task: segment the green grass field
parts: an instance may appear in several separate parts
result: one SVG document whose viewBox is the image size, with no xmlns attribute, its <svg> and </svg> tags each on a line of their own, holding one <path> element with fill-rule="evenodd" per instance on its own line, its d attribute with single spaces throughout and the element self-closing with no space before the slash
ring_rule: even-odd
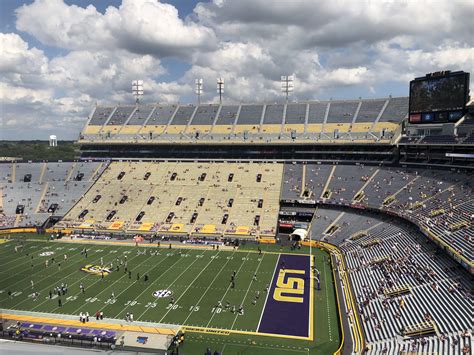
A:
<svg viewBox="0 0 474 355">
<path fill-rule="evenodd" d="M 92 315 L 99 310 L 103 311 L 106 317 L 123 319 L 127 312 L 134 313 L 134 321 L 142 321 L 250 332 L 245 334 L 234 334 L 219 336 L 200 333 L 188 332 L 185 343 L 179 351 L 183 354 L 200 354 L 208 347 L 226 354 L 284 354 L 295 353 L 330 354 L 338 348 L 340 340 L 338 320 L 332 276 L 327 253 L 318 249 L 314 250 L 316 266 L 321 272 L 321 291 L 314 291 L 314 341 L 262 336 L 256 332 L 266 299 L 264 290 L 272 280 L 280 249 L 274 246 L 261 246 L 264 251 L 262 257 L 257 253 L 255 245 L 245 245 L 234 251 L 132 247 L 112 245 L 87 245 L 88 257 L 81 255 L 82 245 L 67 243 L 39 241 L 26 241 L 22 252 L 14 253 L 14 247 L 19 242 L 11 241 L 0 245 L 1 278 L 0 287 L 0 308 L 18 310 L 77 315 L 81 312 L 88 312 Z M 104 264 L 114 264 L 113 271 L 103 278 L 80 270 L 88 264 L 99 264 L 102 257 Z M 68 284 L 68 293 L 62 297 L 62 306 L 58 307 L 58 298 L 49 298 L 49 291 L 64 282 Z M 215 310 L 219 301 L 237 306 L 244 305 L 244 316 L 227 310 Z M 117 258 L 124 260 L 127 255 L 128 269 L 132 271 L 131 279 L 122 266 L 118 272 L 115 267 Z M 175 303 L 171 306 L 169 297 L 157 298 L 152 293 L 161 290 L 171 290 Z M 237 272 L 235 289 L 231 289 L 230 278 L 233 271 Z M 41 293 L 36 302 L 30 295 L 34 290 Z M 251 304 L 257 291 L 261 293 L 255 305 Z M 86 293 L 81 293 L 79 286 L 82 282 Z M 54 252 L 47 256 L 39 256 L 46 252 Z M 146 282 L 143 277 L 146 273 L 150 279 Z M 45 260 L 49 260 L 49 267 L 45 266 Z M 255 272 L 258 280 L 252 280 Z M 50 262 L 54 255 L 56 263 Z M 69 257 L 64 262 L 64 254 Z M 289 249 L 280 252 L 290 253 Z M 113 292 L 116 299 L 110 298 Z M 32 289 L 31 280 L 35 283 Z M 9 298 L 8 291 L 13 294 Z"/>
</svg>

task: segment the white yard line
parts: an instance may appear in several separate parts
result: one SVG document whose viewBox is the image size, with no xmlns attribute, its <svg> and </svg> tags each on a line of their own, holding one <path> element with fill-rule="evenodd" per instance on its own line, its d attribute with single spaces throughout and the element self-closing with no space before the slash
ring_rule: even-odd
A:
<svg viewBox="0 0 474 355">
<path fill-rule="evenodd" d="M 252 275 L 252 279 L 251 282 L 250 282 L 247 290 L 241 303 L 239 303 L 243 305 L 252 285 L 254 281 Z M 263 254 L 255 271 L 255 273 L 256 275 L 260 267 L 264 257 L 267 254 Z M 238 315 L 237 313 L 230 329 L 232 330 L 235 324 L 238 317 Z"/>
<path fill-rule="evenodd" d="M 199 261 L 198 260 L 197 256 L 194 261 L 183 270 L 183 272 L 181 272 L 167 288 L 168 288 L 173 285 L 176 281 L 178 281 L 182 274 L 183 275 L 195 262 Z M 139 294 L 136 298 L 137 299 L 144 293 L 149 289 L 149 287 L 153 285 L 155 283 L 152 283 Z M 149 309 L 145 309 L 145 311 L 140 314 L 136 319 L 139 320 L 148 310 Z M 127 305 L 119 314 L 129 307 Z M 167 271 L 171 271 L 173 267 L 169 267 Z M 199 255 L 204 255 L 204 254 L 206 250 L 204 250 L 202 254 Z M 160 278 L 167 272 L 165 271 L 166 272 L 161 275 L 160 274 Z M 180 261 L 186 258 L 180 258 L 179 261 Z"/>
<path fill-rule="evenodd" d="M 211 259 L 208 264 L 204 267 L 194 279 L 181 294 L 176 301 L 176 303 L 184 296 L 189 289 L 199 277 L 208 267 L 212 262 L 216 260 L 211 258 Z M 166 316 L 172 309 L 171 306 L 170 308 L 163 316 L 158 323 L 161 323 Z M 220 251 L 215 255 L 219 255 Z M 229 261 L 228 259 L 227 263 Z"/>
<path fill-rule="evenodd" d="M 63 280 L 67 279 L 67 277 L 77 272 L 77 269 L 74 270 L 74 271 L 65 276 L 62 276 L 61 279 Z M 18 303 L 13 306 L 14 309 L 18 307 L 18 305 L 19 305 L 28 300 L 30 300 L 27 298 L 19 303 Z M 45 288 L 40 289 L 40 294 L 45 290 L 46 290 L 50 289 L 51 285 L 48 285 L 48 287 L 43 287 Z M 42 279 L 38 282 L 36 283 L 38 284 L 45 279 L 46 279 L 52 275 L 48 275 L 48 276 Z M 59 271 L 53 274 L 54 275 L 58 274 L 56 273 L 61 273 L 61 271 Z M 26 287 L 26 288 L 21 291 L 24 291 L 26 290 L 30 287 Z M 80 256 L 80 253 L 79 254 Z"/>
<path fill-rule="evenodd" d="M 116 284 L 120 280 L 126 276 L 127 276 L 127 273 L 124 273 L 120 278 L 112 283 L 94 296 L 95 297 L 97 297 L 105 291 Z M 140 263 L 133 267 L 138 267 L 148 260 L 155 255 L 150 255 L 150 256 Z M 88 288 L 92 287 L 96 284 L 101 282 L 103 280 L 99 279 L 98 280 L 90 285 L 88 285 Z M 75 314 L 81 309 L 79 308 L 85 307 L 83 303 L 78 309 L 74 310 L 71 314 Z M 123 291 L 118 294 L 116 298 L 132 285 L 136 284 L 134 283 L 130 283 L 132 284 Z M 137 255 L 132 258 L 128 261 L 132 261 L 140 255 Z M 77 294 L 79 295 L 82 293 L 80 292 Z M 68 301 L 64 302 L 67 303 Z M 105 305 L 104 308 L 106 307 Z"/>
<path fill-rule="evenodd" d="M 85 279 L 90 276 L 90 275 L 86 273 L 85 275 L 77 280 L 70 284 L 68 284 L 68 289 L 72 289 L 71 285 L 72 286 L 82 282 Z M 36 306 L 32 309 L 30 310 L 34 311 L 33 310 L 49 300 L 49 298 L 47 298 L 47 299 Z M 87 288 L 91 287 L 101 280 L 102 279 L 98 279 L 97 281 L 89 285 L 87 285 Z M 60 309 L 60 307 L 56 307 L 51 313 L 55 313 L 56 310 Z M 66 300 L 63 304 L 62 302 L 63 307 L 68 301 L 66 296 Z M 79 295 L 81 294 L 79 291 L 79 293 L 75 295 Z M 138 256 L 135 256 L 135 257 L 130 260 L 132 260 Z M 75 312 L 74 312 L 70 314 L 75 314 Z"/>
<path fill-rule="evenodd" d="M 243 265 L 244 265 L 248 258 L 248 255 L 251 253 L 249 252 L 248 252 L 243 263 L 242 262 L 236 274 L 240 271 Z M 231 285 L 229 285 L 226 290 L 226 291 L 220 301 L 221 302 L 223 301 L 226 295 L 230 289 L 231 287 Z M 209 325 L 211 322 L 213 318 L 216 313 L 214 312 L 213 312 L 211 317 L 206 326 L 206 328 L 210 326 Z"/>
<path fill-rule="evenodd" d="M 273 280 L 280 261 L 281 254 L 280 254 L 276 263 L 275 262 L 275 267 L 274 271 L 270 284 L 266 297 L 264 305 L 259 321 L 258 325 L 256 329 L 256 332 L 258 332 L 263 316 L 266 306 L 269 294 L 270 294 L 272 283 L 273 285 Z"/>
<path fill-rule="evenodd" d="M 39 284 L 40 283 L 46 279 L 61 272 L 60 270 L 43 278 L 39 280 L 34 280 L 35 284 Z M 30 275 L 31 279 L 33 279 L 36 274 L 41 272 L 45 270 L 46 269 L 41 268 L 40 270 Z M 11 288 L 14 285 L 20 282 L 24 282 L 26 280 L 23 278 L 14 283 L 7 288 Z M 67 260 L 69 261 L 76 257 L 77 256 L 82 254 L 78 253 L 77 254 L 72 256 Z M 30 288 L 30 286 L 28 286 L 21 290 L 20 291 L 22 292 Z M 57 263 L 53 264 L 56 265 L 58 263 L 65 262 L 60 259 Z M 53 265 L 49 265 L 51 266 L 47 269 L 54 268 L 54 266 Z M 11 277 L 16 277 L 17 275 L 15 274 Z M 7 299 L 7 298 L 0 300 L 3 301 Z M 8 279 L 10 278 L 6 278 L 3 282 Z M 75 260 L 74 263 L 76 262 Z"/>
<path fill-rule="evenodd" d="M 215 281 L 222 271 L 224 271 L 225 267 L 229 262 L 231 259 L 230 257 L 226 262 L 221 268 L 220 270 L 209 284 L 209 285 L 206 290 L 201 296 L 197 302 L 195 306 L 198 306 L 204 297 L 211 288 L 212 285 Z M 181 323 L 186 324 L 186 322 L 193 313 L 193 311 L 190 311 L 189 316 L 188 314 L 187 318 Z M 234 256 L 235 250 L 232 254 L 232 258 Z"/>
<path fill-rule="evenodd" d="M 8 270 L 8 273 L 10 273 L 15 269 L 19 267 L 23 268 L 27 266 L 26 265 L 30 266 L 32 260 L 30 256 L 26 256 L 26 251 L 19 251 L 17 254 L 20 256 L 24 256 L 27 258 L 26 261 L 19 263 L 12 268 L 13 269 Z M 30 248 L 33 250 L 28 250 L 28 254 L 36 253 L 40 253 L 46 251 L 51 251 L 49 250 L 53 248 L 50 246 L 44 246 L 38 249 L 34 248 Z M 1 265 L 3 269 L 6 266 L 11 263 L 18 262 L 18 259 L 15 259 L 7 263 Z M 44 261 L 50 258 L 48 257 L 42 257 L 38 255 L 37 258 L 43 258 Z M 11 277 L 12 277 L 16 276 L 14 272 Z M 1 281 L 5 281 L 7 279 L 5 279 Z M 56 256 L 56 254 L 51 256 Z M 73 255 L 71 258 L 74 257 Z"/>
</svg>

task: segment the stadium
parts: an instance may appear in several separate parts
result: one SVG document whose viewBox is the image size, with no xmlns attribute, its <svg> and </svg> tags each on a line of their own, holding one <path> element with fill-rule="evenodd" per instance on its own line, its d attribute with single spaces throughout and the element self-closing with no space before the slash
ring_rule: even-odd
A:
<svg viewBox="0 0 474 355">
<path fill-rule="evenodd" d="M 26 339 L 58 342 L 59 333 L 67 345 L 88 344 L 106 348 L 124 341 L 123 348 L 162 351 L 180 348 L 183 353 L 197 353 L 200 347 L 224 348 L 226 353 L 301 353 L 469 353 L 471 347 L 473 247 L 472 141 L 474 122 L 467 99 L 468 73 L 435 73 L 413 81 L 463 80 L 465 86 L 460 98 L 437 99 L 426 106 L 448 101 L 442 111 L 422 112 L 423 117 L 436 116 L 437 122 L 412 123 L 419 114 L 408 97 L 367 100 L 237 105 L 161 105 L 95 106 L 77 142 L 81 158 L 72 162 L 5 162 L 0 165 L 1 188 L 2 276 L 3 333 Z M 455 110 L 456 122 L 440 121 L 452 115 L 450 100 L 462 100 Z M 416 132 L 427 127 L 434 133 L 417 137 Z M 106 318 L 93 320 L 97 312 L 103 312 Z M 134 337 L 150 339 L 137 345 Z"/>
<path fill-rule="evenodd" d="M 193 79 L 197 103 L 172 101 L 155 102 L 145 99 L 149 90 L 168 89 L 151 79 L 131 79 L 132 93 L 90 105 L 73 142 L 68 143 L 51 134 L 49 142 L 33 143 L 0 141 L 0 352 L 8 354 L 105 353 L 132 354 L 337 354 L 472 354 L 474 247 L 474 101 L 470 93 L 470 68 L 451 70 L 443 67 L 443 71 L 404 74 L 404 90 L 408 95 L 353 96 L 343 99 L 298 99 L 292 96 L 299 80 L 292 75 L 280 76 L 282 99 L 273 99 L 272 88 L 257 87 L 254 100 L 231 100 L 223 97 L 224 79 L 217 78 L 217 97 L 203 94 L 203 79 Z M 69 6 L 66 10 L 80 19 L 84 10 L 88 16 L 113 16 L 114 27 L 119 13 L 133 3 L 125 1 L 123 6 L 94 15 L 94 7 Z M 28 6 L 46 6 L 47 2 L 36 1 L 17 10 L 17 26 L 28 33 Z M 192 13 L 209 21 L 213 18 L 198 3 Z M 200 22 L 190 17 L 183 23 L 197 31 Z M 108 33 L 99 17 L 98 37 Z M 31 99 L 40 116 L 42 112 L 39 98 Z M 14 123 L 5 119 L 2 129 L 6 133 Z M 50 73 L 51 83 L 60 71 L 56 66 Z M 40 70 L 58 65 L 59 60 L 52 60 Z M 60 100 L 58 111 L 68 106 L 69 100 Z M 149 0 L 148 11 L 162 3 Z M 18 91 L 11 91 L 11 97 L 25 97 Z M 9 111 L 9 101 L 4 99 L 5 116 Z M 257 32 L 249 20 L 244 26 Z M 87 101 L 82 94 L 73 101 Z M 171 57 L 190 58 L 173 52 Z M 13 79 L 29 77 L 24 72 Z M 72 33 L 81 32 L 72 25 Z"/>
</svg>

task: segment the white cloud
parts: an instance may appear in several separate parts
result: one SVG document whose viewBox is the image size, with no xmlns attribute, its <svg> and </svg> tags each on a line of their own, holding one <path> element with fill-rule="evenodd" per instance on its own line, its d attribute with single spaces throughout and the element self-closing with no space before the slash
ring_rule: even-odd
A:
<svg viewBox="0 0 474 355">
<path fill-rule="evenodd" d="M 112 49 L 119 48 L 135 53 L 144 54 L 153 54 L 160 57 L 174 55 L 186 57 L 196 50 L 211 50 L 215 45 L 216 40 L 213 30 L 193 22 L 184 21 L 179 18 L 177 9 L 172 5 L 161 3 L 157 0 L 124 0 L 119 8 L 109 6 L 103 15 L 92 5 L 82 8 L 75 5 L 68 6 L 63 0 L 37 0 L 29 5 L 24 5 L 17 10 L 17 28 L 34 36 L 46 44 L 63 48 L 78 50 Z"/>
<path fill-rule="evenodd" d="M 17 33 L 0 34 L 0 99 L 2 103 L 2 119 L 19 137 L 21 128 L 37 124 L 42 135 L 52 127 L 75 139 L 94 103 L 131 103 L 130 80 L 145 79 L 145 102 L 184 102 L 194 100 L 194 78 L 204 78 L 204 101 L 216 101 L 216 78 L 221 76 L 226 80 L 225 101 L 274 101 L 282 99 L 279 81 L 280 75 L 295 73 L 296 78 L 294 99 L 313 99 L 385 96 L 393 90 L 389 85 L 398 85 L 398 94 L 408 94 L 408 80 L 429 72 L 447 69 L 473 71 L 474 3 L 470 0 L 369 0 L 359 1 L 339 0 L 325 1 L 303 0 L 215 0 L 210 3 L 199 3 L 192 14 L 183 19 L 175 6 L 155 0 L 124 0 L 120 6 L 109 6 L 102 14 L 92 5 L 85 7 L 65 4 L 63 0 L 36 0 L 17 9 L 17 29 L 33 36 L 43 44 L 62 49 L 60 56 L 29 46 Z M 177 57 L 184 68 L 181 74 L 167 69 L 162 62 L 173 64 Z"/>
<path fill-rule="evenodd" d="M 15 33 L 0 34 L 0 48 L 5 55 L 0 59 L 0 71 L 2 75 L 0 82 L 0 97 L 2 129 L 2 138 L 17 136 L 30 138 L 35 136 L 47 137 L 53 129 L 61 138 L 75 139 L 80 131 L 95 102 L 104 104 L 132 102 L 131 89 L 131 81 L 138 78 L 150 78 L 146 81 L 147 101 L 177 101 L 188 89 L 185 85 L 160 83 L 151 77 L 164 74 L 165 70 L 159 61 L 150 55 L 138 55 L 122 50 L 72 51 L 65 55 L 48 59 L 43 52 L 35 48 L 29 48 L 27 43 Z M 28 129 L 35 126 L 34 130 Z"/>
</svg>

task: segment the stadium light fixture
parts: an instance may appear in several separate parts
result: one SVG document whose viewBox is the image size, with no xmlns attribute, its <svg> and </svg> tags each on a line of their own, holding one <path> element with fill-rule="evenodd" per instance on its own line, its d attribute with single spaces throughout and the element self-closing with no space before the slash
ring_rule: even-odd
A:
<svg viewBox="0 0 474 355">
<path fill-rule="evenodd" d="M 222 103 L 222 95 L 224 92 L 224 79 L 220 78 L 217 78 L 217 92 L 219 95 L 219 101 L 221 105 Z"/>
<path fill-rule="evenodd" d="M 200 97 L 203 92 L 203 79 L 201 78 L 197 79 L 195 79 L 195 92 L 197 96 L 198 102 L 199 105 L 200 103 Z"/>
<path fill-rule="evenodd" d="M 136 103 L 137 105 L 139 102 L 140 97 L 144 95 L 143 82 L 143 80 L 135 80 L 133 81 L 132 82 L 132 93 L 135 97 Z"/>
<path fill-rule="evenodd" d="M 281 91 L 286 94 L 286 102 L 288 102 L 288 98 L 289 94 L 290 93 L 294 91 L 294 75 L 287 75 L 285 76 L 281 76 Z"/>
</svg>

